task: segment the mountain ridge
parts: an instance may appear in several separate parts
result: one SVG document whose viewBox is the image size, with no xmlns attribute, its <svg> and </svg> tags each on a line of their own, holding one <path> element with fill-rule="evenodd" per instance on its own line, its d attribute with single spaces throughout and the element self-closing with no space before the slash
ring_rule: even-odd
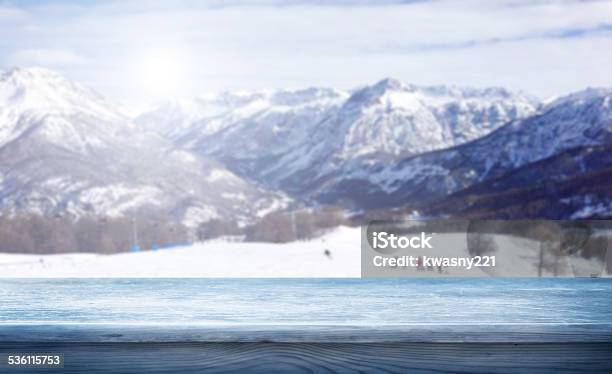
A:
<svg viewBox="0 0 612 374">
<path fill-rule="evenodd" d="M 5 214 L 29 212 L 45 215 L 64 215 L 78 217 L 88 214 L 114 216 L 145 214 L 159 214 L 192 226 L 211 219 L 227 216 L 244 223 L 257 217 L 258 213 L 285 206 L 290 200 L 282 194 L 270 192 L 242 179 L 217 162 L 179 148 L 160 136 L 133 123 L 100 96 L 89 90 L 44 70 L 26 70 L 20 69 L 3 74 L 0 83 L 0 107 L 3 113 L 0 136 L 0 206 Z M 41 98 L 50 93 L 56 93 L 54 100 L 41 103 Z"/>
<path fill-rule="evenodd" d="M 449 86 L 416 86 L 390 78 L 350 91 L 312 87 L 303 89 L 226 92 L 188 100 L 167 102 L 132 119 L 100 95 L 49 70 L 17 68 L 0 73 L 0 208 L 3 213 L 34 212 L 46 215 L 64 214 L 77 217 L 88 214 L 107 215 L 161 214 L 194 227 L 212 219 L 230 220 L 244 225 L 269 212 L 303 205 L 335 204 L 350 210 L 438 207 L 437 214 L 444 215 L 444 210 L 461 212 L 462 191 L 482 201 L 496 192 L 492 181 L 502 178 L 508 187 L 520 192 L 537 187 L 525 179 L 511 179 L 512 172 L 526 169 L 539 178 L 549 175 L 537 169 L 537 163 L 582 147 L 599 147 L 612 142 L 612 89 L 590 88 L 544 103 L 523 94 L 496 87 L 478 89 Z M 586 154 L 578 157 L 593 176 L 604 168 Z M 550 167 L 550 177 L 559 178 L 563 172 Z M 569 191 L 577 186 L 569 179 L 565 182 Z M 567 177 L 578 181 L 578 173 Z"/>
<path fill-rule="evenodd" d="M 502 88 L 486 88 L 482 89 L 436 86 L 415 86 L 388 77 L 372 85 L 353 90 L 349 93 L 331 89 L 311 89 L 294 92 L 327 93 L 328 100 L 301 99 L 297 105 L 277 106 L 270 102 L 254 111 L 238 111 L 238 116 L 201 118 L 190 125 L 182 123 L 182 133 L 171 136 L 183 147 L 216 159 L 243 177 L 258 182 L 270 188 L 285 190 L 300 199 L 310 200 L 315 197 L 316 190 L 336 177 L 340 179 L 367 170 L 371 163 L 397 160 L 409 154 L 418 154 L 455 145 L 480 137 L 512 119 L 524 117 L 535 112 L 540 104 L 530 97 L 514 93 Z"/>
</svg>

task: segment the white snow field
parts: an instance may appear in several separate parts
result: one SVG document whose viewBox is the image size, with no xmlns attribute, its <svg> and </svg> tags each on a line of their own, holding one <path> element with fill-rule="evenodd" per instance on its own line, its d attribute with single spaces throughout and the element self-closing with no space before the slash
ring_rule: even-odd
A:
<svg viewBox="0 0 612 374">
<path fill-rule="evenodd" d="M 193 277 L 241 277 L 349 278 L 361 276 L 360 228 L 339 227 L 319 238 L 282 244 L 241 242 L 218 239 L 175 248 L 109 255 L 91 254 L 30 255 L 0 253 L 0 277 L 35 278 L 61 278 L 65 277 L 90 278 L 106 277 L 133 278 L 166 277 L 170 278 Z M 493 254 L 496 258 L 495 268 L 475 267 L 469 269 L 462 267 L 425 268 L 405 267 L 391 276 L 436 277 L 443 276 L 474 277 L 491 276 L 514 277 L 538 277 L 539 244 L 531 240 L 496 234 L 494 238 L 498 248 Z M 555 274 L 551 269 L 543 269 L 542 275 L 567 277 L 596 275 L 605 276 L 602 262 L 595 259 L 571 258 L 558 258 Z M 471 257 L 467 249 L 465 234 L 447 233 L 433 250 L 414 250 L 414 256 L 445 257 Z M 329 249 L 329 256 L 324 252 Z"/>
<path fill-rule="evenodd" d="M 86 254 L 37 255 L 0 254 L 0 277 L 56 278 L 63 277 L 254 277 L 360 277 L 360 228 L 341 227 L 319 238 L 283 244 L 234 242 L 215 240 L 199 243 L 186 247 L 110 255 Z M 331 252 L 331 256 L 324 255 L 325 248 Z"/>
</svg>

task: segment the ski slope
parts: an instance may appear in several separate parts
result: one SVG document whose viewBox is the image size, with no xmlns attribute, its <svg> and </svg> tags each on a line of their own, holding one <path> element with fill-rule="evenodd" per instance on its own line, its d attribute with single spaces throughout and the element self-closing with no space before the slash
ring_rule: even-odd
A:
<svg viewBox="0 0 612 374">
<path fill-rule="evenodd" d="M 189 246 L 155 251 L 148 251 L 110 255 L 88 254 L 33 255 L 7 254 L 0 254 L 0 277 L 47 277 L 51 278 L 62 277 L 360 277 L 360 228 L 341 227 L 319 238 L 283 244 L 233 242 L 221 240 L 206 241 Z M 326 256 L 324 252 L 327 248 L 332 256 Z"/>
<path fill-rule="evenodd" d="M 144 278 L 167 277 L 172 278 L 195 277 L 242 277 L 349 278 L 361 276 L 361 228 L 339 227 L 318 238 L 281 244 L 267 243 L 237 242 L 219 239 L 176 248 L 109 255 L 75 253 L 71 254 L 43 255 L 0 254 L 0 277 L 55 278 L 67 277 L 88 278 L 106 277 L 129 278 Z M 539 243 L 526 239 L 496 234 L 497 249 L 492 253 L 496 258 L 496 267 L 475 267 L 468 269 L 463 267 L 425 268 L 407 267 L 386 276 L 438 277 L 442 276 L 465 277 L 499 276 L 504 277 L 538 277 Z M 543 269 L 542 276 L 554 276 L 571 277 L 576 276 L 605 275 L 603 263 L 594 258 L 562 257 L 557 260 L 556 274 L 551 268 Z M 465 233 L 446 233 L 443 241 L 433 249 L 413 251 L 415 256 L 441 257 L 471 257 L 467 249 Z"/>
</svg>

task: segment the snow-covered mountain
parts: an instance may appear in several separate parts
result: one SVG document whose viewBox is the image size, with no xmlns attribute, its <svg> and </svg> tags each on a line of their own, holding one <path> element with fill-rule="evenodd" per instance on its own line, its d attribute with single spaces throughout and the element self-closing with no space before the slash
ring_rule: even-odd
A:
<svg viewBox="0 0 612 374">
<path fill-rule="evenodd" d="M 509 121 L 526 117 L 537 110 L 538 103 L 529 97 L 498 88 L 476 89 L 439 86 L 435 87 L 420 87 L 406 84 L 393 79 L 385 79 L 375 84 L 348 93 L 336 90 L 314 88 L 298 91 L 281 91 L 261 93 L 224 94 L 217 98 L 208 100 L 211 111 L 198 109 L 195 121 L 192 112 L 166 105 L 143 115 L 136 121 L 153 128 L 150 122 L 171 117 L 180 112 L 179 120 L 168 121 L 176 131 L 168 132 L 161 123 L 158 128 L 184 147 L 219 160 L 236 173 L 271 187 L 285 190 L 301 198 L 316 199 L 324 191 L 340 184 L 374 165 L 381 165 L 407 156 L 449 147 L 483 136 Z M 205 102 L 200 99 L 201 108 L 206 107 Z"/>
<path fill-rule="evenodd" d="M 298 149 L 282 158 L 266 177 L 278 181 L 274 184 L 317 200 L 332 202 L 339 199 L 350 200 L 350 192 L 355 187 L 351 182 L 354 177 L 369 172 L 372 168 L 392 164 L 405 157 L 452 146 L 480 137 L 510 121 L 530 115 L 537 109 L 537 103 L 527 97 L 511 93 L 503 89 L 492 88 L 480 90 L 443 87 L 420 87 L 404 84 L 396 80 L 386 79 L 377 84 L 357 90 L 335 114 L 318 125 L 315 132 Z M 302 166 L 303 159 L 310 160 L 309 164 Z"/>
<path fill-rule="evenodd" d="M 152 129 L 156 129 L 180 146 L 214 158 L 225 164 L 234 171 L 246 177 L 259 180 L 265 167 L 269 167 L 269 163 L 294 150 L 314 133 L 317 125 L 339 108 L 349 95 L 339 90 L 320 88 L 311 88 L 300 90 L 287 90 L 244 92 L 224 92 L 218 95 L 211 95 L 188 101 L 178 101 L 164 103 L 155 109 L 136 118 L 136 122 Z"/>
<path fill-rule="evenodd" d="M 400 207 L 429 208 L 436 214 L 454 213 L 485 217 L 499 193 L 515 197 L 507 210 L 521 210 L 521 200 L 540 216 L 554 216 L 558 210 L 536 210 L 530 188 L 541 188 L 541 195 L 551 190 L 542 184 L 551 177 L 565 187 L 562 198 L 571 206 L 562 214 L 579 218 L 592 207 L 607 208 L 608 197 L 598 189 L 583 189 L 587 171 L 599 183 L 609 175 L 607 164 L 598 163 L 593 155 L 612 142 L 612 90 L 590 89 L 542 105 L 530 97 L 498 88 L 420 87 L 389 79 L 349 92 L 326 88 L 225 93 L 165 103 L 131 121 L 114 105 L 92 91 L 45 69 L 14 69 L 0 74 L 0 213 L 34 212 L 46 215 L 163 215 L 193 226 L 215 217 L 243 223 L 270 211 L 289 206 L 291 196 L 299 203 L 334 203 L 353 208 L 382 209 Z"/>
<path fill-rule="evenodd" d="M 139 214 L 159 214 L 192 225 L 214 218 L 221 217 L 238 221 L 245 221 L 257 215 L 287 204 L 287 198 L 283 195 L 271 193 L 239 177 L 217 162 L 179 148 L 160 136 L 133 123 L 99 95 L 50 71 L 42 69 L 14 69 L 0 74 L 0 212 L 5 213 L 32 212 L 48 215 L 62 215 L 77 216 L 88 214 L 113 216 Z"/>
<path fill-rule="evenodd" d="M 390 203 L 419 204 L 427 203 L 489 179 L 499 178 L 516 169 L 537 161 L 556 155 L 573 148 L 603 145 L 612 142 L 612 90 L 600 89 L 589 89 L 557 100 L 549 104 L 538 113 L 523 120 L 513 121 L 486 136 L 459 146 L 407 158 L 398 163 L 371 170 L 362 176 L 368 187 L 387 197 Z M 547 168 L 544 172 L 551 179 L 554 175 L 553 170 Z M 535 181 L 524 180 L 524 188 Z M 566 165 L 569 173 L 571 165 Z M 582 165 L 586 169 L 589 165 Z"/>
<path fill-rule="evenodd" d="M 338 146 L 337 156 L 342 159 L 348 159 L 369 156 L 376 158 L 385 155 L 397 157 L 412 155 L 456 145 L 479 137 L 497 128 L 506 122 L 532 114 L 538 105 L 534 100 L 521 94 L 514 94 L 502 88 L 472 89 L 442 86 L 430 87 L 422 87 L 406 84 L 394 79 L 385 79 L 375 84 L 355 91 L 338 112 L 318 128 L 326 135 L 332 135 Z"/>
<path fill-rule="evenodd" d="M 448 215 L 475 218 L 517 219 L 530 218 L 571 219 L 594 218 L 612 218 L 612 142 L 603 145 L 575 147 L 546 158 L 512 170 L 499 177 L 487 179 L 455 193 L 428 207 L 427 215 Z"/>
</svg>

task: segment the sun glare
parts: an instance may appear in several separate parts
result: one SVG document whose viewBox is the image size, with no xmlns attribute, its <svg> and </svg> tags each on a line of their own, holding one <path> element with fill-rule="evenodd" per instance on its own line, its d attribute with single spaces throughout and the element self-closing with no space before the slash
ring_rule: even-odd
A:
<svg viewBox="0 0 612 374">
<path fill-rule="evenodd" d="M 150 50 L 142 54 L 142 61 L 137 69 L 140 80 L 140 86 L 146 96 L 154 98 L 169 98 L 174 96 L 180 94 L 185 87 L 189 74 L 189 67 L 187 61 L 187 57 L 176 50 L 166 49 Z"/>
</svg>

